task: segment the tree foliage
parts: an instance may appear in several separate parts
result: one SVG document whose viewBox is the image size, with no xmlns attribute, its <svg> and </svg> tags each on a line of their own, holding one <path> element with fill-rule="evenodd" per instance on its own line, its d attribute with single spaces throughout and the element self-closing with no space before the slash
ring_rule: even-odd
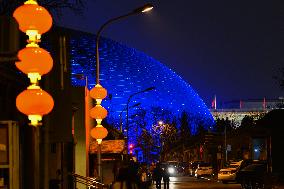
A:
<svg viewBox="0 0 284 189">
<path fill-rule="evenodd" d="M 190 121 L 189 118 L 188 114 L 186 112 L 182 112 L 180 120 L 180 139 L 183 141 L 187 140 L 191 135 L 191 126 L 189 122 Z"/>
<path fill-rule="evenodd" d="M 141 135 L 138 138 L 137 143 L 137 147 L 141 147 L 140 148 L 142 151 L 143 155 L 146 159 L 146 161 L 150 161 L 154 159 L 149 155 L 152 153 L 149 153 L 155 149 L 153 148 L 155 148 L 153 139 L 150 133 L 146 129 L 142 129 Z"/>
<path fill-rule="evenodd" d="M 232 131 L 233 130 L 230 120 L 228 118 L 224 119 L 219 119 L 219 117 L 216 121 L 215 131 L 218 133 L 223 133 L 225 132 L 225 128 L 226 128 L 226 132 L 228 133 Z"/>
</svg>

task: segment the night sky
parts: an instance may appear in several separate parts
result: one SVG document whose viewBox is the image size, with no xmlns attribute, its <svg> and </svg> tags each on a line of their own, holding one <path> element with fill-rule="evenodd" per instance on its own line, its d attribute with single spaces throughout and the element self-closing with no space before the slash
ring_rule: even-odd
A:
<svg viewBox="0 0 284 189">
<path fill-rule="evenodd" d="M 76 15 L 69 11 L 64 11 L 61 19 L 55 18 L 55 22 L 59 25 L 88 32 L 95 33 L 102 24 L 109 19 L 126 13 L 148 2 L 152 2 L 155 7 L 151 12 L 145 15 L 139 15 L 130 17 L 112 24 L 103 32 L 102 36 L 112 39 L 144 52 L 168 66 L 189 83 L 209 107 L 215 94 L 219 103 L 232 100 L 248 99 L 277 98 L 284 95 L 277 82 L 273 77 L 279 75 L 279 69 L 284 66 L 284 25 L 284 2 L 271 0 L 264 1 L 210 0 L 158 0 L 154 1 L 132 0 L 89 0 L 85 6 L 84 15 Z"/>
</svg>

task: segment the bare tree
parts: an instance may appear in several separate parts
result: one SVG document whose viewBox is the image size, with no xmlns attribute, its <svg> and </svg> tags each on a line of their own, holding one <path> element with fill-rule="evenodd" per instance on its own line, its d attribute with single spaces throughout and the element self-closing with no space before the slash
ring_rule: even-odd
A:
<svg viewBox="0 0 284 189">
<path fill-rule="evenodd" d="M 191 135 L 191 126 L 189 122 L 192 121 L 188 114 L 184 111 L 185 112 L 182 112 L 180 119 L 180 140 L 184 141 L 188 140 Z"/>
<path fill-rule="evenodd" d="M 59 16 L 59 18 L 62 14 L 62 10 L 65 9 L 69 9 L 75 12 L 76 13 L 81 14 L 83 10 L 86 0 L 37 0 L 38 4 L 44 7 L 51 12 L 55 16 Z M 0 0 L 0 15 L 6 15 L 11 16 L 16 8 L 17 7 L 21 5 L 26 1 L 24 0 Z M 94 1 L 96 0 L 92 0 Z"/>
</svg>

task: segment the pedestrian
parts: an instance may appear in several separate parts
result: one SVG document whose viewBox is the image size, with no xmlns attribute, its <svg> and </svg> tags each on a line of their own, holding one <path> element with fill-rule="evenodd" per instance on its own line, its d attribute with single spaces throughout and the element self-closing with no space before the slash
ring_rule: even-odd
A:
<svg viewBox="0 0 284 189">
<path fill-rule="evenodd" d="M 117 160 L 114 162 L 113 168 L 112 172 L 113 171 L 114 180 L 115 182 L 117 178 L 120 165 L 120 161 L 119 163 Z"/>
<path fill-rule="evenodd" d="M 155 181 L 156 185 L 156 189 L 161 189 L 162 172 L 162 170 L 160 164 L 157 164 L 155 170 L 154 168 L 153 174 Z"/>
<path fill-rule="evenodd" d="M 121 167 L 118 172 L 117 180 L 112 184 L 111 189 L 138 189 L 138 186 L 136 182 L 135 183 L 135 178 L 133 178 L 133 170 L 128 166 L 130 165 L 125 165 Z"/>
<path fill-rule="evenodd" d="M 170 179 L 169 176 L 170 178 L 169 172 L 165 169 L 163 169 L 163 174 L 162 174 L 164 185 L 164 189 L 169 189 L 169 183 Z"/>
<path fill-rule="evenodd" d="M 139 188 L 142 189 L 147 189 L 149 185 L 148 184 L 147 172 L 148 173 L 147 165 L 146 163 L 142 163 L 140 167 L 139 166 L 138 175 L 140 179 L 139 182 Z"/>
<path fill-rule="evenodd" d="M 150 176 L 150 184 L 154 184 L 154 179 L 155 181 L 153 174 L 154 176 L 153 172 L 156 166 L 157 165 L 153 162 L 152 162 L 149 168 Z"/>
</svg>

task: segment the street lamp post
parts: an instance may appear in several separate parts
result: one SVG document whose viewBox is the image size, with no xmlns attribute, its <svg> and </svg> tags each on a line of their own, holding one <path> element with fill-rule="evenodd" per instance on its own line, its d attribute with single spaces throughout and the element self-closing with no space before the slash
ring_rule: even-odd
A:
<svg viewBox="0 0 284 189">
<path fill-rule="evenodd" d="M 92 90 L 94 91 L 95 95 L 100 96 L 100 94 L 96 91 L 101 91 L 102 87 L 100 86 L 99 75 L 99 70 L 100 66 L 99 59 L 99 42 L 100 36 L 102 32 L 106 27 L 107 26 L 116 21 L 130 16 L 150 11 L 153 7 L 151 4 L 145 4 L 145 5 L 136 9 L 129 13 L 113 18 L 104 23 L 99 29 L 96 35 L 96 85 Z M 107 134 L 107 130 L 101 125 L 100 126 L 101 119 L 96 119 L 98 125 L 94 128 L 92 129 L 97 129 L 92 132 L 91 130 L 91 135 L 97 140 L 98 144 L 98 152 L 97 156 L 98 162 L 98 176 L 102 181 L 102 176 L 101 157 L 101 148 L 100 143 L 101 145 L 102 139 L 107 135 L 103 135 L 98 132 L 102 129 L 105 129 L 104 133 L 105 131 Z M 100 98 L 95 98 L 97 103 L 97 107 L 99 105 L 101 110 L 103 108 L 100 105 L 102 99 Z M 96 86 L 97 86 L 97 89 L 93 90 Z M 105 95 L 106 93 L 106 89 L 102 89 L 105 90 Z M 100 136 L 104 136 L 103 138 L 101 137 L 100 139 Z"/>
<path fill-rule="evenodd" d="M 224 139 L 225 153 L 225 163 L 227 163 L 227 156 L 228 152 L 227 143 L 227 125 L 225 125 L 224 132 Z"/>
<path fill-rule="evenodd" d="M 123 131 L 122 126 L 122 114 L 125 110 L 126 112 L 127 107 L 126 107 L 121 111 L 120 116 L 120 130 L 121 134 L 123 132 L 122 129 Z M 138 106 L 142 103 L 137 103 L 132 106 L 129 108 L 133 108 Z"/>
<path fill-rule="evenodd" d="M 124 15 L 119 16 L 111 19 L 104 23 L 99 29 L 96 35 L 96 83 L 99 84 L 99 70 L 100 66 L 99 61 L 99 39 L 102 32 L 104 28 L 114 22 L 121 19 L 134 15 L 150 11 L 153 7 L 151 4 L 145 4 L 145 5 L 136 9 L 135 9 L 131 12 Z"/>
<path fill-rule="evenodd" d="M 132 97 L 138 94 L 153 90 L 156 88 L 154 87 L 150 87 L 141 91 L 139 91 L 129 96 L 128 101 L 127 99 L 126 114 L 126 143 L 127 155 L 128 153 L 128 141 L 129 135 L 128 137 L 129 129 L 129 114 L 128 116 L 129 110 L 129 104 Z"/>
</svg>

